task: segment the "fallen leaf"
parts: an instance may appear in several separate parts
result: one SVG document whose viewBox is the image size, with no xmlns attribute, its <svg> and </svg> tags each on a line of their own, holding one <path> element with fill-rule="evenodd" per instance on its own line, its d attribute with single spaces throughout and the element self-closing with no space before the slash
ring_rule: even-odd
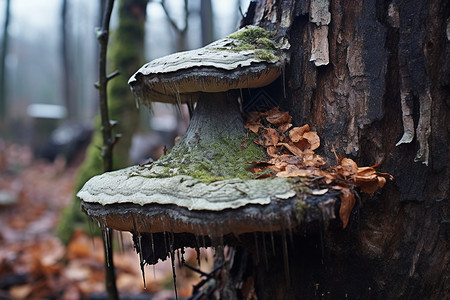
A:
<svg viewBox="0 0 450 300">
<path fill-rule="evenodd" d="M 263 145 L 266 146 L 272 146 L 276 145 L 279 141 L 280 140 L 280 136 L 278 132 L 275 129 L 271 128 L 263 128 L 259 133 L 260 135 L 263 139 Z"/>
<path fill-rule="evenodd" d="M 278 177 L 283 177 L 287 178 L 288 177 L 310 177 L 314 174 L 314 170 L 309 169 L 299 168 L 297 166 L 293 165 L 287 165 L 285 171 L 280 172 L 275 175 Z"/>
<path fill-rule="evenodd" d="M 340 196 L 341 202 L 339 213 L 340 218 L 343 224 L 343 228 L 345 229 L 347 227 L 351 213 L 352 210 L 356 202 L 356 200 L 354 194 L 347 189 L 342 189 Z"/>
<path fill-rule="evenodd" d="M 283 146 L 288 150 L 294 155 L 300 157 L 302 156 L 302 150 L 300 150 L 297 146 L 292 143 L 278 143 L 277 146 Z"/>
<path fill-rule="evenodd" d="M 289 136 L 290 138 L 294 143 L 299 141 L 299 140 L 303 138 L 303 135 L 304 133 L 309 131 L 310 129 L 309 125 L 307 124 L 301 127 L 296 127 L 292 128 L 289 132 Z"/>
<path fill-rule="evenodd" d="M 310 145 L 311 150 L 313 150 L 317 149 L 320 145 L 320 139 L 316 132 L 309 131 L 304 133 L 303 136 L 304 139 L 308 140 L 308 141 L 311 146 Z"/>
<path fill-rule="evenodd" d="M 294 125 L 290 124 L 292 123 L 286 123 L 279 125 L 278 128 L 281 132 L 285 132 Z"/>
<path fill-rule="evenodd" d="M 278 156 L 277 152 L 278 152 L 277 148 L 274 146 L 271 146 L 267 147 L 267 153 L 268 155 L 273 157 Z"/>
<path fill-rule="evenodd" d="M 306 139 L 302 138 L 293 144 L 302 151 L 308 150 L 311 149 L 311 145 L 309 141 Z"/>
<path fill-rule="evenodd" d="M 292 119 L 288 112 L 281 112 L 279 111 L 266 117 L 266 120 L 270 123 L 274 125 L 277 125 L 285 123 L 290 123 Z"/>
</svg>

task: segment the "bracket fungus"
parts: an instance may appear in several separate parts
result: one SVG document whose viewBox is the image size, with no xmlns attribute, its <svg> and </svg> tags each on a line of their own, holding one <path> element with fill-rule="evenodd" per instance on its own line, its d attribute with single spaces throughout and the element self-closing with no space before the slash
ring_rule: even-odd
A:
<svg viewBox="0 0 450 300">
<path fill-rule="evenodd" d="M 283 231 L 296 227 L 306 218 L 313 215 L 322 217 L 321 213 L 305 207 L 319 207 L 318 202 L 335 204 L 337 198 L 336 193 L 313 196 L 298 187 L 303 184 L 290 178 L 275 177 L 256 179 L 258 175 L 249 171 L 250 162 L 260 161 L 266 154 L 265 149 L 253 141 L 252 133 L 245 132 L 239 100 L 240 89 L 265 87 L 281 75 L 284 61 L 282 52 L 271 38 L 272 33 L 256 26 L 248 26 L 225 38 L 208 45 L 201 49 L 172 54 L 147 63 L 130 78 L 129 83 L 138 100 L 147 105 L 155 101 L 177 104 L 187 103 L 196 104 L 189 126 L 185 134 L 167 154 L 151 164 L 131 167 L 97 176 L 89 180 L 78 194 L 84 211 L 103 226 L 122 231 L 130 231 L 141 236 L 166 232 L 180 235 L 191 235 L 190 241 L 179 246 L 190 246 L 199 236 L 210 239 L 221 238 L 227 235 L 235 237 L 246 233 Z M 328 209 L 328 213 L 334 217 L 334 208 Z M 146 262 L 157 262 L 147 256 Z M 158 258 L 166 259 L 167 251 Z"/>
</svg>

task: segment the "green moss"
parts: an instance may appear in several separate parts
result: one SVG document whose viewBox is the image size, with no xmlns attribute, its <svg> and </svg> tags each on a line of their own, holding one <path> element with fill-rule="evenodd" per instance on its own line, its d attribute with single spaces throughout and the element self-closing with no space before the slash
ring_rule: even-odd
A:
<svg viewBox="0 0 450 300">
<path fill-rule="evenodd" d="M 275 34 L 262 28 L 254 26 L 250 26 L 243 30 L 239 31 L 229 35 L 228 38 L 236 39 L 236 42 L 228 47 L 224 48 L 217 48 L 216 50 L 237 52 L 242 51 L 254 50 L 254 54 L 256 59 L 266 61 L 273 61 L 278 59 L 280 53 L 278 45 L 271 39 Z"/>
<path fill-rule="evenodd" d="M 245 179 L 251 179 L 258 176 L 249 171 L 251 164 L 248 162 L 257 161 L 266 155 L 264 148 L 254 143 L 253 140 L 255 137 L 252 132 L 248 137 L 243 136 L 239 136 L 232 139 L 228 138 L 222 138 L 212 143 L 205 143 L 187 146 L 186 144 L 176 145 L 172 151 L 155 163 L 153 167 L 157 167 L 157 175 L 154 177 L 167 177 L 177 175 L 187 175 L 206 183 L 220 180 L 236 178 Z"/>
<path fill-rule="evenodd" d="M 259 38 L 256 40 L 256 44 L 258 48 L 263 49 L 272 50 L 276 50 L 277 48 L 277 46 L 275 42 L 268 38 Z"/>
<path fill-rule="evenodd" d="M 271 61 L 275 59 L 276 59 L 276 55 L 274 55 L 271 51 L 263 49 L 256 49 L 255 52 L 255 56 L 258 60 Z"/>
<path fill-rule="evenodd" d="M 269 39 L 270 38 L 274 36 L 274 33 L 272 32 L 259 27 L 254 26 L 250 26 L 245 30 L 239 31 L 229 35 L 228 37 L 231 38 L 240 40 L 246 43 L 252 44 L 256 42 L 256 40 L 263 38 Z"/>
</svg>

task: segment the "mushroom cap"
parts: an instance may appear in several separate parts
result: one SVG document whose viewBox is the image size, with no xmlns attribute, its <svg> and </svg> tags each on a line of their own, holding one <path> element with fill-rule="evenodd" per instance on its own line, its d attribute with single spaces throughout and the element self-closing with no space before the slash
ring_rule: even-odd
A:
<svg viewBox="0 0 450 300">
<path fill-rule="evenodd" d="M 228 209 L 233 209 L 250 204 L 266 205 L 273 199 L 287 199 L 295 196 L 296 192 L 291 184 L 284 178 L 272 178 L 248 180 L 238 179 L 232 179 L 217 181 L 208 184 L 187 175 L 177 175 L 170 177 L 162 177 L 158 176 L 156 168 L 150 169 L 146 167 L 134 166 L 128 168 L 102 174 L 90 179 L 76 195 L 85 202 L 94 203 L 105 205 L 124 203 L 132 203 L 141 205 L 152 204 L 172 204 L 192 210 L 203 210 L 218 211 Z"/>
<path fill-rule="evenodd" d="M 219 40 L 199 49 L 176 53 L 156 59 L 144 65 L 129 79 L 129 83 L 137 98 L 145 103 L 151 102 L 184 103 L 197 99 L 196 93 L 203 92 L 222 92 L 234 89 L 265 87 L 281 75 L 282 63 L 281 51 L 277 50 L 277 45 L 267 37 L 271 33 L 255 26 L 247 26 L 225 38 Z M 252 38 L 240 38 L 246 34 Z"/>
</svg>

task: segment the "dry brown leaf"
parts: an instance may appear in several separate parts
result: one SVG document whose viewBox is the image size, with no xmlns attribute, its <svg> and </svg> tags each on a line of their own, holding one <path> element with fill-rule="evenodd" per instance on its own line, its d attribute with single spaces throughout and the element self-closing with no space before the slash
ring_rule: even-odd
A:
<svg viewBox="0 0 450 300">
<path fill-rule="evenodd" d="M 278 128 L 281 132 L 285 132 L 294 125 L 290 124 L 292 123 L 286 123 L 279 125 Z"/>
<path fill-rule="evenodd" d="M 302 138 L 298 141 L 293 143 L 295 144 L 294 145 L 302 151 L 310 150 L 311 149 L 311 145 L 307 139 Z"/>
<path fill-rule="evenodd" d="M 264 146 L 276 146 L 280 139 L 280 135 L 279 134 L 275 129 L 271 128 L 262 128 L 264 129 L 260 130 L 260 135 L 263 139 Z"/>
<path fill-rule="evenodd" d="M 267 154 L 272 157 L 278 156 L 277 152 L 278 152 L 277 148 L 274 146 L 270 146 L 268 147 L 267 148 Z"/>
<path fill-rule="evenodd" d="M 301 157 L 303 153 L 302 154 L 302 150 L 301 150 L 292 143 L 278 143 L 277 146 L 283 146 L 291 153 L 296 156 Z"/>
<path fill-rule="evenodd" d="M 297 142 L 304 137 L 303 136 L 304 133 L 309 131 L 310 129 L 309 125 L 307 124 L 305 125 L 300 127 L 296 127 L 292 128 L 289 132 L 289 136 L 290 138 L 293 142 Z"/>
<path fill-rule="evenodd" d="M 316 132 L 309 131 L 304 133 L 303 136 L 304 139 L 308 140 L 308 141 L 311 146 L 310 145 L 311 150 L 313 150 L 317 149 L 320 145 L 320 139 Z"/>
<path fill-rule="evenodd" d="M 290 123 L 292 119 L 292 115 L 291 117 L 288 112 L 281 112 L 279 111 L 267 116 L 266 119 L 268 122 L 274 125 L 277 125 L 285 123 Z"/>
<path fill-rule="evenodd" d="M 351 213 L 352 210 L 356 202 L 356 200 L 354 194 L 347 189 L 342 189 L 340 196 L 341 202 L 339 213 L 340 218 L 343 224 L 343 228 L 345 229 L 348 224 Z"/>
<path fill-rule="evenodd" d="M 314 170 L 310 169 L 300 168 L 294 165 L 287 165 L 285 171 L 280 172 L 275 175 L 278 177 L 286 177 L 284 178 L 291 177 L 309 177 L 313 176 L 314 172 Z"/>
<path fill-rule="evenodd" d="M 259 128 L 261 128 L 262 127 L 260 123 L 246 123 L 244 127 L 244 128 L 249 130 L 256 134 L 258 134 Z"/>
</svg>

